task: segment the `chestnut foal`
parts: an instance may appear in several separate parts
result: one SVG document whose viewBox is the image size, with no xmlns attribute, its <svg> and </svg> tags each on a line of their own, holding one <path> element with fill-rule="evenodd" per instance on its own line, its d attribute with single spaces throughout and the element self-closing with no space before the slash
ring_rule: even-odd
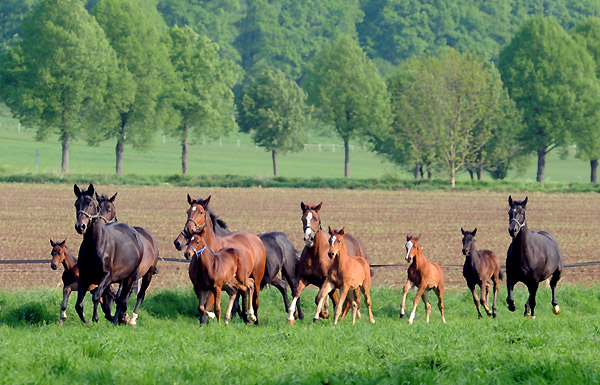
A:
<svg viewBox="0 0 600 385">
<path fill-rule="evenodd" d="M 219 323 L 221 319 L 221 293 L 224 288 L 230 297 L 225 317 L 225 325 L 228 325 L 231 318 L 231 312 L 238 289 L 242 291 L 242 305 L 250 320 L 257 321 L 251 305 L 248 309 L 247 294 L 251 295 L 248 301 L 252 302 L 252 292 L 254 288 L 254 280 L 250 277 L 253 267 L 253 261 L 248 257 L 243 256 L 239 250 L 230 247 L 221 249 L 215 254 L 204 239 L 205 227 L 193 234 L 187 244 L 185 251 L 185 257 L 190 260 L 189 275 L 199 300 L 198 310 L 203 314 L 211 318 L 216 318 Z M 215 302 L 215 314 L 207 310 L 206 301 L 210 294 L 214 294 Z M 189 251 L 193 251 L 193 257 Z"/>
<path fill-rule="evenodd" d="M 353 313 L 352 322 L 354 326 L 358 311 L 358 307 L 360 302 L 359 293 L 359 287 L 362 292 L 367 306 L 370 322 L 375 323 L 371 308 L 371 298 L 370 293 L 371 279 L 369 263 L 363 257 L 349 256 L 347 250 L 344 240 L 345 229 L 344 227 L 338 231 L 329 227 L 329 257 L 334 259 L 328 271 L 327 278 L 322 286 L 318 295 L 319 300 L 315 316 L 313 320 L 315 322 L 319 319 L 319 315 L 325 300 L 330 292 L 336 289 L 340 289 L 340 297 L 335 309 L 335 315 L 334 324 L 337 324 L 344 303 L 350 289 L 353 297 L 352 304 Z"/>
<path fill-rule="evenodd" d="M 60 316 L 59 324 L 61 327 L 67 317 L 66 310 L 69 297 L 72 291 L 78 292 L 78 285 L 79 271 L 77 258 L 74 257 L 66 245 L 66 239 L 61 242 L 55 242 L 50 239 L 50 243 L 52 247 L 51 256 L 52 256 L 51 267 L 53 270 L 57 270 L 58 265 L 63 264 L 64 270 L 62 275 L 63 287 L 63 299 Z M 115 292 L 110 285 L 101 298 L 102 308 L 108 320 L 112 320 L 111 312 L 112 304 L 116 296 Z M 98 285 L 93 284 L 88 287 L 88 291 L 94 290 Z M 97 315 L 94 316 L 97 320 Z"/>
<path fill-rule="evenodd" d="M 503 277 L 498 259 L 492 251 L 488 250 L 477 250 L 475 244 L 476 227 L 472 232 L 461 229 L 461 233 L 463 234 L 462 245 L 463 243 L 462 252 L 465 257 L 465 261 L 463 267 L 463 275 L 472 294 L 474 302 L 478 312 L 478 317 L 482 318 L 480 307 L 481 302 L 488 316 L 496 317 L 496 302 L 498 291 L 498 283 Z M 493 299 L 492 310 L 489 309 L 489 300 L 490 278 L 493 283 L 494 294 Z M 481 295 L 481 299 L 478 298 L 475 287 L 476 285 L 480 285 Z"/>
<path fill-rule="evenodd" d="M 407 242 L 405 246 L 407 251 L 406 262 L 412 262 L 408 269 L 408 278 L 403 290 L 403 294 L 400 317 L 404 317 L 405 313 L 405 302 L 407 293 L 412 287 L 417 286 L 418 290 L 413 302 L 413 309 L 409 318 L 408 322 L 411 326 L 415 316 L 416 308 L 422 296 L 426 306 L 426 320 L 428 323 L 431 311 L 431 305 L 428 299 L 427 292 L 433 288 L 438 298 L 438 306 L 442 316 L 442 320 L 445 324 L 443 297 L 444 285 L 443 274 L 439 265 L 429 262 L 425 257 L 419 243 L 421 236 L 414 238 L 410 235 L 407 235 Z"/>
</svg>

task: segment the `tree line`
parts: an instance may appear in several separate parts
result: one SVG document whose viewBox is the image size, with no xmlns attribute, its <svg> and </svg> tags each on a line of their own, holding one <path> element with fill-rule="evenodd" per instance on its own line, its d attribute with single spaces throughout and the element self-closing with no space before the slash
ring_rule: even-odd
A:
<svg viewBox="0 0 600 385">
<path fill-rule="evenodd" d="M 145 149 L 150 148 L 159 129 L 181 141 L 182 173 L 187 173 L 188 145 L 203 135 L 216 138 L 238 129 L 251 134 L 254 141 L 272 154 L 274 172 L 277 176 L 277 154 L 301 150 L 309 130 L 332 130 L 345 144 L 344 176 L 350 176 L 349 141 L 360 138 L 369 142 L 373 150 L 422 179 L 444 171 L 453 185 L 458 172 L 465 170 L 478 179 L 485 172 L 502 179 L 532 153 L 538 156 L 537 181 L 543 182 L 546 154 L 576 144 L 578 157 L 591 163 L 591 181 L 595 184 L 600 146 L 600 116 L 596 105 L 600 98 L 600 4 L 590 0 L 559 0 L 551 3 L 531 0 L 487 2 L 464 0 L 450 4 L 419 1 L 379 0 L 358 1 L 228 0 L 188 1 L 184 0 L 5 0 L 0 8 L 0 99 L 23 124 L 35 128 L 40 141 L 57 132 L 62 145 L 62 172 L 68 172 L 68 151 L 71 140 L 84 139 L 91 145 L 115 138 L 116 173 L 122 173 L 125 145 Z"/>
</svg>

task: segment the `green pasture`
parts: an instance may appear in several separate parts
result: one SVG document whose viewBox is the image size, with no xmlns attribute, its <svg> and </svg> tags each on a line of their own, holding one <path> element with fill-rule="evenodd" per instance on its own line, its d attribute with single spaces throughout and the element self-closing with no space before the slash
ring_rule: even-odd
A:
<svg viewBox="0 0 600 385">
<path fill-rule="evenodd" d="M 247 134 L 237 133 L 227 138 L 191 144 L 189 154 L 189 175 L 239 175 L 259 179 L 272 177 L 272 165 L 270 153 L 254 145 Z M 10 174 L 60 174 L 61 146 L 56 135 L 44 142 L 37 142 L 33 130 L 18 129 L 17 121 L 0 115 L 0 171 Z M 313 135 L 308 148 L 301 152 L 278 156 L 279 175 L 288 178 L 342 178 L 344 156 L 342 143 L 338 138 Z M 144 153 L 126 145 L 124 156 L 124 174 L 135 174 L 140 176 L 159 175 L 175 175 L 181 172 L 181 148 L 179 143 L 171 137 L 159 135 L 152 150 Z M 70 148 L 69 170 L 71 174 L 94 174 L 115 175 L 115 140 L 102 142 L 98 147 L 90 147 L 83 141 L 72 141 Z M 396 178 L 412 180 L 412 175 L 371 152 L 359 142 L 354 142 L 350 155 L 350 174 L 353 179 L 379 178 L 391 175 Z M 548 155 L 545 178 L 546 182 L 585 183 L 589 181 L 589 164 L 575 158 L 572 152 L 563 160 L 556 151 Z M 532 155 L 525 175 L 519 175 L 515 172 L 509 173 L 509 179 L 515 181 L 535 181 L 536 169 L 536 160 Z M 469 175 L 465 172 L 459 174 L 457 181 L 469 181 Z M 444 182 L 448 178 L 440 172 L 434 177 Z M 36 152 L 40 155 L 36 171 L 35 156 Z M 491 181 L 490 176 L 485 176 L 486 181 Z"/>
<path fill-rule="evenodd" d="M 556 317 L 551 311 L 549 287 L 542 287 L 537 294 L 536 320 L 522 317 L 523 306 L 527 293 L 521 284 L 516 289 L 517 313 L 510 313 L 505 306 L 506 292 L 504 286 L 499 295 L 498 318 L 478 319 L 469 293 L 466 289 L 446 292 L 445 300 L 447 324 L 442 324 L 434 296 L 430 296 L 433 307 L 430 325 L 425 323 L 423 302 L 419 306 L 414 326 L 399 317 L 401 289 L 375 288 L 372 293 L 376 325 L 369 324 L 365 316 L 352 328 L 349 318 L 335 326 L 330 319 L 312 323 L 314 290 L 305 293 L 302 298 L 307 318 L 292 325 L 287 325 L 280 295 L 274 288 L 263 292 L 259 314 L 262 325 L 244 325 L 237 318 L 229 328 L 215 323 L 200 327 L 196 315 L 196 299 L 189 287 L 175 290 L 160 290 L 150 293 L 141 309 L 136 330 L 126 326 L 115 327 L 102 319 L 98 324 L 83 325 L 77 318 L 72 297 L 67 312 L 69 317 L 63 327 L 58 326 L 61 289 L 7 292 L 0 293 L 0 384 L 42 383 L 47 384 L 82 383 L 157 384 L 290 384 L 501 384 L 512 383 L 535 384 L 591 384 L 600 382 L 600 286 L 589 287 L 558 285 L 557 294 L 562 313 Z M 89 314 L 91 306 L 88 298 L 85 311 Z M 408 297 L 410 303 L 414 295 L 413 290 Z"/>
</svg>

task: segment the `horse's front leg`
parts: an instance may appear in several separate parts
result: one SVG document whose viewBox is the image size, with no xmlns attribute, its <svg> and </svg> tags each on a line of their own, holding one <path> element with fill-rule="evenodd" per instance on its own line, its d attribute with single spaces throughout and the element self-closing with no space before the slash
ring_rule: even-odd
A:
<svg viewBox="0 0 600 385">
<path fill-rule="evenodd" d="M 120 293 L 119 297 L 117 301 L 117 308 L 114 316 L 112 322 L 116 325 L 117 323 L 124 324 L 128 324 L 127 304 L 131 291 L 133 284 L 136 280 L 133 274 L 129 277 L 122 280 L 120 289 Z"/>
<path fill-rule="evenodd" d="M 293 324 L 295 320 L 294 313 L 296 310 L 296 306 L 299 299 L 300 295 L 305 287 L 306 287 L 307 283 L 304 279 L 300 279 L 299 278 L 297 287 L 293 291 L 293 298 L 290 306 L 288 310 L 288 323 Z"/>
<path fill-rule="evenodd" d="M 492 310 L 492 314 L 493 318 L 496 318 L 497 314 L 496 313 L 497 308 L 496 304 L 498 292 L 499 291 L 498 284 L 498 279 L 496 276 L 493 281 L 493 288 L 494 294 L 493 299 Z"/>
<path fill-rule="evenodd" d="M 532 283 L 528 286 L 529 296 L 528 300 L 525 305 L 525 309 L 524 316 L 535 318 L 534 309 L 536 305 L 536 295 L 538 288 L 539 283 L 535 282 L 537 283 Z"/>
<path fill-rule="evenodd" d="M 489 308 L 489 284 L 484 280 L 482 280 L 480 285 L 481 289 L 481 298 L 480 300 L 488 316 L 492 314 Z"/>
<path fill-rule="evenodd" d="M 516 309 L 513 296 L 513 290 L 516 283 L 509 275 L 507 272 L 507 290 L 508 294 L 507 295 L 507 299 L 508 309 L 513 313 Z"/>
<path fill-rule="evenodd" d="M 335 289 L 333 283 L 328 280 L 322 285 L 322 286 L 317 296 L 318 301 L 315 315 L 313 319 L 313 322 L 317 322 L 319 318 L 320 313 L 325 301 L 327 300 L 327 296 L 331 291 Z"/>
<path fill-rule="evenodd" d="M 403 318 L 405 315 L 405 303 L 407 294 L 410 289 L 414 286 L 410 280 L 407 280 L 407 281 L 403 288 L 403 295 L 401 305 L 400 317 Z"/>
<path fill-rule="evenodd" d="M 63 301 L 61 305 L 61 311 L 60 316 L 59 325 L 62 326 L 67 317 L 66 310 L 69 297 L 72 290 L 71 284 L 67 286 L 64 286 L 63 291 Z"/>
<path fill-rule="evenodd" d="M 343 306 L 348 294 L 349 288 L 350 290 L 350 285 L 346 284 L 340 288 L 340 297 L 338 302 L 335 308 L 335 312 L 334 325 L 337 324 L 339 318 L 341 314 Z"/>
<path fill-rule="evenodd" d="M 550 281 L 550 285 L 552 293 L 552 300 L 553 310 L 556 315 L 560 314 L 561 310 L 559 306 L 556 298 L 555 293 L 556 286 L 559 280 L 561 275 L 561 272 L 558 268 L 553 274 L 553 275 Z"/>
<path fill-rule="evenodd" d="M 421 284 L 413 301 L 413 309 L 410 316 L 408 322 L 411 326 L 413 322 L 416 314 L 416 309 L 420 301 L 421 297 L 425 291 L 427 285 L 425 283 L 421 282 Z"/>
<path fill-rule="evenodd" d="M 87 292 L 87 286 L 83 285 L 79 282 L 78 289 L 78 295 L 77 300 L 75 306 L 76 311 L 82 322 L 87 323 L 87 321 L 83 313 L 83 301 L 85 296 Z"/>
<path fill-rule="evenodd" d="M 102 296 L 104 292 L 111 283 L 111 273 L 107 272 L 103 274 L 103 275 L 97 287 L 92 291 L 93 311 L 93 315 L 92 322 L 98 322 L 99 318 L 98 317 L 98 305 Z"/>
<path fill-rule="evenodd" d="M 227 308 L 225 318 L 225 326 L 228 326 L 231 319 L 231 314 L 235 301 L 236 303 L 236 298 L 239 298 L 238 293 L 242 290 L 247 290 L 242 285 L 243 289 L 239 286 L 235 287 L 231 285 L 226 285 L 225 287 L 224 285 L 224 290 L 228 293 L 229 297 L 228 307 Z"/>
<path fill-rule="evenodd" d="M 215 313 L 217 320 L 217 321 L 220 325 L 221 317 L 221 300 L 222 290 L 220 286 L 216 286 L 213 290 L 213 294 L 215 297 Z"/>
<path fill-rule="evenodd" d="M 198 306 L 198 310 L 201 316 L 207 317 L 214 318 L 214 313 L 212 313 L 207 310 L 206 303 L 207 299 L 211 293 L 208 291 L 197 289 L 197 294 L 199 302 Z M 200 324 L 202 325 L 202 318 Z"/>
<path fill-rule="evenodd" d="M 468 286 L 472 294 L 473 300 L 477 310 L 478 314 L 478 318 L 480 319 L 482 318 L 482 314 L 480 310 L 480 303 L 476 290 L 476 284 L 474 283 L 468 283 Z"/>
</svg>

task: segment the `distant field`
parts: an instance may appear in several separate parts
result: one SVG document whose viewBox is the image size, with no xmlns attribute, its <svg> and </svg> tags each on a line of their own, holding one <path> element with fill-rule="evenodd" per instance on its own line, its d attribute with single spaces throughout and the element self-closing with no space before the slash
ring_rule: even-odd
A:
<svg viewBox="0 0 600 385">
<path fill-rule="evenodd" d="M 270 153 L 254 145 L 247 134 L 237 133 L 228 138 L 190 145 L 189 158 L 189 175 L 218 175 L 231 174 L 262 178 L 272 176 L 272 165 Z M 56 136 L 45 142 L 36 142 L 34 131 L 18 130 L 17 121 L 0 116 L 0 170 L 4 169 L 10 173 L 36 172 L 35 153 L 39 152 L 38 173 L 56 173 L 60 172 L 61 148 Z M 279 175 L 285 177 L 311 177 L 334 178 L 343 177 L 343 143 L 335 137 L 312 136 L 305 151 L 278 156 Z M 143 175 L 171 175 L 181 173 L 181 145 L 172 138 L 159 135 L 155 146 L 150 152 L 140 152 L 127 145 L 124 154 L 124 173 Z M 72 174 L 115 174 L 115 141 L 111 140 L 91 148 L 83 141 L 71 142 L 69 169 Z M 356 141 L 350 155 L 350 177 L 355 178 L 377 178 L 389 173 L 408 180 L 412 178 L 410 173 L 395 166 L 383 158 L 369 151 Z M 548 155 L 545 180 L 551 182 L 589 182 L 589 164 L 577 159 L 571 154 L 565 159 L 561 159 L 556 152 Z M 526 173 L 521 176 L 512 171 L 508 178 L 516 180 L 536 180 L 536 160 L 532 156 Z M 464 172 L 458 175 L 458 180 L 469 180 L 468 174 Z M 436 178 L 446 179 L 445 175 L 437 173 Z"/>
</svg>

